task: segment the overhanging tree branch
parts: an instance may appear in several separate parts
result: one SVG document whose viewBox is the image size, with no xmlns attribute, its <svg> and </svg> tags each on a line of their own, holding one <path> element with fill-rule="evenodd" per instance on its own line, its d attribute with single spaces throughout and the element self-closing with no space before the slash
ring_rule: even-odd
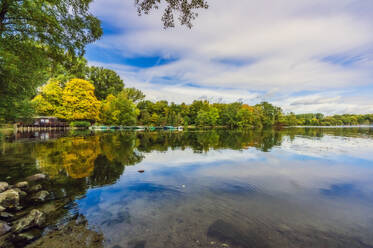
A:
<svg viewBox="0 0 373 248">
<path fill-rule="evenodd" d="M 149 14 L 154 9 L 158 9 L 164 1 L 166 3 L 162 19 L 165 30 L 167 28 L 174 27 L 175 25 L 174 15 L 176 14 L 178 15 L 178 19 L 181 25 L 185 25 L 190 28 L 193 26 L 192 21 L 195 20 L 198 15 L 197 10 L 200 9 L 207 9 L 208 7 L 207 1 L 203 0 L 162 0 L 135 0 L 135 4 L 139 15 L 145 14 Z"/>
</svg>

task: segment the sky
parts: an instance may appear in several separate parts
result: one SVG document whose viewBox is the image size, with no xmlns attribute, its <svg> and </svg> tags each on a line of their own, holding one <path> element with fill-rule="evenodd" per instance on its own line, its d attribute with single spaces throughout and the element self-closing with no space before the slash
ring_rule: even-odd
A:
<svg viewBox="0 0 373 248">
<path fill-rule="evenodd" d="M 192 29 L 178 25 L 174 28 L 164 29 L 161 20 L 162 10 L 155 11 L 150 15 L 138 16 L 133 0 L 95 0 L 91 6 L 91 12 L 101 20 L 104 33 L 102 38 L 87 47 L 86 57 L 91 65 L 97 65 L 115 70 L 123 79 L 126 87 L 136 87 L 143 91 L 149 100 L 166 100 L 177 103 L 185 102 L 190 103 L 194 100 L 205 99 L 211 102 L 228 102 L 239 101 L 252 105 L 265 100 L 283 108 L 285 112 L 305 113 L 316 112 L 327 114 L 358 113 L 373 113 L 373 14 L 373 0 L 233 0 L 208 0 L 209 9 L 200 11 Z"/>
</svg>

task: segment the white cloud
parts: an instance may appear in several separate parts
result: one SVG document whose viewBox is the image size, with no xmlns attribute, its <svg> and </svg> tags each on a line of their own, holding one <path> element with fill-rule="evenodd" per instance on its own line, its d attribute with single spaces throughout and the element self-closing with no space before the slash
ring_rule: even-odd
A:
<svg viewBox="0 0 373 248">
<path fill-rule="evenodd" d="M 120 32 L 106 35 L 94 45 L 119 51 L 123 57 L 150 56 L 172 57 L 178 59 L 167 64 L 140 69 L 126 66 L 106 65 L 117 70 L 126 78 L 127 84 L 132 84 L 142 89 L 153 99 L 162 98 L 178 102 L 187 101 L 205 95 L 218 99 L 222 98 L 227 101 L 243 98 L 250 103 L 259 97 L 257 92 L 262 92 L 264 99 L 277 103 L 287 111 L 307 112 L 342 113 L 348 111 L 373 112 L 373 102 L 368 98 L 357 100 L 350 96 L 351 92 L 373 90 L 372 51 L 373 47 L 372 18 L 368 13 L 373 9 L 373 3 L 357 0 L 333 0 L 329 1 L 317 0 L 267 0 L 263 1 L 243 0 L 230 1 L 220 0 L 210 1 L 210 9 L 201 11 L 193 29 L 178 27 L 173 29 L 163 30 L 159 11 L 149 16 L 138 17 L 132 1 L 116 0 L 96 0 L 92 10 L 108 24 L 116 27 Z M 234 60 L 252 61 L 245 64 L 221 63 L 225 60 Z M 173 79 L 174 84 L 165 86 L 165 77 Z M 310 91 L 309 95 L 295 96 L 299 91 Z M 192 83 L 202 88 L 187 87 L 184 83 Z M 337 59 L 341 57 L 343 62 Z"/>
</svg>

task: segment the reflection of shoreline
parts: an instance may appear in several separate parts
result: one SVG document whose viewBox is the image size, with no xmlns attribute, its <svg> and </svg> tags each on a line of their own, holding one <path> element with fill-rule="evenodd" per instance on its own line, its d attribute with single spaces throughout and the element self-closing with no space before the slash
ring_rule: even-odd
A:
<svg viewBox="0 0 373 248">
<path fill-rule="evenodd" d="M 212 130 L 201 132 L 180 132 L 176 133 L 166 132 L 112 132 L 108 133 L 80 132 L 24 132 L 8 143 L 3 142 L 3 156 L 7 156 L 7 146 L 11 151 L 16 145 L 18 150 L 29 149 L 38 168 L 52 177 L 56 177 L 60 175 L 75 178 L 84 178 L 93 175 L 96 167 L 106 171 L 115 170 L 115 174 L 122 170 L 117 168 L 138 163 L 152 151 L 164 152 L 170 150 L 179 149 L 183 150 L 190 148 L 192 153 L 204 153 L 226 149 L 242 151 L 252 148 L 262 151 L 268 152 L 275 147 L 280 147 L 285 150 L 301 155 L 319 157 L 329 157 L 335 153 L 345 156 L 351 152 L 358 158 L 360 153 L 370 154 L 368 150 L 371 146 L 371 140 L 373 129 L 333 128 L 329 129 L 323 128 L 296 128 L 292 129 L 274 130 L 270 129 L 257 131 L 253 130 L 234 131 L 230 130 Z M 345 142 L 349 137 L 354 137 L 351 141 Z M 109 165 L 110 170 L 104 168 Z M 339 137 L 344 137 L 342 142 Z M 361 147 L 362 142 L 365 146 Z M 99 165 L 105 163 L 105 166 Z"/>
<path fill-rule="evenodd" d="M 62 131 L 55 130 L 51 131 L 40 131 L 20 132 L 16 132 L 14 135 L 7 138 L 7 141 L 11 142 L 12 141 L 22 142 L 23 141 L 28 141 L 32 140 L 45 141 L 59 138 L 68 135 L 68 131 Z"/>
<path fill-rule="evenodd" d="M 342 125 L 338 126 L 294 126 L 282 127 L 285 128 L 373 128 L 373 125 Z"/>
</svg>

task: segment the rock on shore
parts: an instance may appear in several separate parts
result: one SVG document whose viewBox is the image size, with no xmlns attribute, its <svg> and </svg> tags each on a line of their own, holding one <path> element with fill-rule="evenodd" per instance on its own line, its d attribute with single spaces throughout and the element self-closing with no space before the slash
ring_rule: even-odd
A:
<svg viewBox="0 0 373 248">
<path fill-rule="evenodd" d="M 31 196 L 31 200 L 35 202 L 45 202 L 47 197 L 49 196 L 49 192 L 44 190 L 40 191 Z"/>
<path fill-rule="evenodd" d="M 7 182 L 0 182 L 0 193 L 1 193 L 8 189 L 9 186 Z"/>
<path fill-rule="evenodd" d="M 57 230 L 53 231 L 42 237 L 33 243 L 32 243 L 26 247 L 29 248 L 45 247 L 62 248 L 67 247 L 74 248 L 80 248 L 84 247 L 95 248 L 103 248 L 103 236 L 102 234 L 89 229 L 88 229 L 86 221 L 77 221 L 72 220 L 65 226 Z"/>
<path fill-rule="evenodd" d="M 11 228 L 6 222 L 0 221 L 0 236 L 3 235 L 11 230 Z"/>
<path fill-rule="evenodd" d="M 13 189 L 10 189 L 0 193 L 0 206 L 1 206 L 7 209 L 10 208 L 17 208 L 19 205 L 19 192 Z"/>
<path fill-rule="evenodd" d="M 33 186 L 29 189 L 29 193 L 30 191 L 31 193 L 40 191 L 42 189 L 42 185 L 41 184 L 37 184 Z"/>
<path fill-rule="evenodd" d="M 25 247 L 29 248 L 40 247 L 46 247 L 61 248 L 65 247 L 76 248 L 86 247 L 95 248 L 103 248 L 103 236 L 102 234 L 88 228 L 88 224 L 84 216 L 80 216 L 61 226 L 56 229 L 51 229 L 44 234 L 44 228 L 48 225 L 47 221 L 59 216 L 60 212 L 63 208 L 72 199 L 66 198 L 51 201 L 55 192 L 47 192 L 44 187 L 49 183 L 42 181 L 48 177 L 40 173 L 29 177 L 11 186 L 6 182 L 0 182 L 0 248 L 8 248 Z"/>
<path fill-rule="evenodd" d="M 22 182 L 18 182 L 20 183 L 15 184 L 15 187 L 23 190 L 28 188 L 29 185 L 28 182 L 24 181 Z"/>
<path fill-rule="evenodd" d="M 31 182 L 42 180 L 47 178 L 48 177 L 44 174 L 40 173 L 33 175 L 26 178 L 26 181 Z"/>
<path fill-rule="evenodd" d="M 39 210 L 35 209 L 33 209 L 27 216 L 17 221 L 13 227 L 13 231 L 17 233 L 31 228 L 34 227 L 41 227 L 45 224 L 46 220 L 45 214 Z"/>
</svg>

